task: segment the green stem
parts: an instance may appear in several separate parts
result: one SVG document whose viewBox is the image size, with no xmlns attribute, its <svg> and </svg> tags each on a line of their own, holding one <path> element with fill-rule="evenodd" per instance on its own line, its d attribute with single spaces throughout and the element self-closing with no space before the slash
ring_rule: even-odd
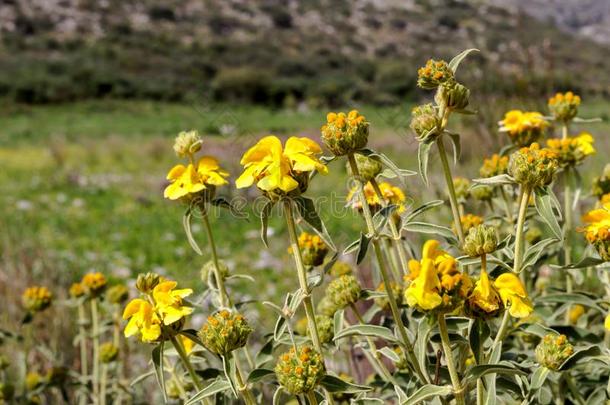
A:
<svg viewBox="0 0 610 405">
<path fill-rule="evenodd" d="M 477 391 L 476 397 L 477 405 L 483 405 L 485 401 L 485 391 L 483 382 L 483 378 L 478 378 L 476 385 L 476 393 Z M 481 365 L 485 363 L 484 356 L 484 348 L 483 342 L 479 342 L 478 355 L 479 363 L 476 365 Z M 481 262 L 481 272 L 487 271 L 487 264 L 486 253 L 480 256 Z M 479 328 L 477 328 L 476 333 L 479 334 Z"/>
<path fill-rule="evenodd" d="M 107 383 L 108 365 L 106 364 L 102 364 L 101 376 L 100 383 L 100 404 L 102 405 L 106 405 L 106 389 Z"/>
<path fill-rule="evenodd" d="M 86 331 L 85 324 L 86 320 L 85 309 L 82 303 L 79 303 L 78 308 L 79 337 L 80 354 L 81 370 L 81 376 L 83 379 L 88 378 L 88 364 Z M 87 395 L 82 395 L 80 398 L 80 404 L 83 405 L 87 402 Z"/>
<path fill-rule="evenodd" d="M 407 357 L 410 362 L 413 369 L 422 383 L 427 384 L 429 380 L 422 370 L 415 354 L 411 343 L 408 336 L 395 298 L 391 288 L 389 288 L 390 284 L 390 278 L 387 272 L 379 242 L 377 233 L 374 226 L 370 209 L 363 190 L 364 186 L 363 182 L 360 176 L 358 167 L 353 154 L 349 153 L 348 160 L 352 173 L 357 183 L 358 193 L 361 202 L 363 214 L 366 223 L 368 235 L 372 238 L 372 242 L 377 262 L 385 286 L 389 286 L 385 289 L 387 295 L 393 317 L 400 335 L 402 342 L 407 353 Z"/>
<path fill-rule="evenodd" d="M 401 236 L 395 222 L 391 216 L 388 221 L 394 244 L 395 249 L 398 255 L 402 269 L 403 274 L 408 274 L 408 260 L 406 252 L 402 243 Z M 383 195 L 376 180 L 371 178 L 370 182 L 378 197 L 384 207 L 388 205 L 388 202 Z"/>
<path fill-rule="evenodd" d="M 238 363 L 236 361 L 236 367 L 235 374 L 239 391 L 243 394 L 244 400 L 247 405 L 256 405 L 256 401 L 252 393 L 244 382 Z"/>
<path fill-rule="evenodd" d="M 226 290 L 224 283 L 224 278 L 221 271 L 217 251 L 213 234 L 211 226 L 209 220 L 207 211 L 202 211 L 202 218 L 206 232 L 212 255 L 213 262 L 214 266 L 214 275 L 217 286 L 219 293 L 220 306 L 223 307 L 230 306 L 231 304 L 230 299 Z"/>
<path fill-rule="evenodd" d="M 383 362 L 380 355 L 378 351 L 375 343 L 370 336 L 366 336 L 366 339 L 372 353 L 372 355 L 376 364 L 370 364 L 374 367 L 378 368 L 380 372 L 385 379 L 393 384 L 397 385 L 398 384 Z M 357 308 L 353 303 L 350 306 L 358 321 L 362 325 L 366 325 L 366 323 L 359 312 Z"/>
<path fill-rule="evenodd" d="M 509 199 L 504 188 L 504 186 L 500 186 L 500 191 L 502 200 L 503 200 L 506 213 L 506 216 L 507 220 L 511 226 L 514 224 L 513 213 L 512 214 L 511 204 Z"/>
<path fill-rule="evenodd" d="M 570 173 L 568 167 L 564 175 L 564 214 L 565 218 L 564 225 L 564 239 L 563 243 L 564 257 L 564 266 L 571 264 L 571 232 L 573 224 L 572 223 L 571 191 L 569 179 Z M 566 292 L 571 294 L 573 287 L 573 281 L 569 270 L 567 270 L 565 274 L 566 286 Z M 569 323 L 570 306 L 568 306 L 565 315 L 565 322 Z"/>
<path fill-rule="evenodd" d="M 176 336 L 172 335 L 170 339 L 172 344 L 176 350 L 183 364 L 190 376 L 193 383 L 199 392 L 204 388 L 190 361 L 182 345 Z M 205 397 L 205 403 L 208 404 L 211 402 Z"/>
<path fill-rule="evenodd" d="M 519 211 L 517 221 L 517 225 L 515 233 L 514 263 L 513 271 L 516 273 L 521 273 L 522 258 L 522 247 L 524 236 L 523 232 L 531 191 L 527 188 L 523 188 L 521 191 Z M 522 280 L 528 280 L 524 271 L 522 275 Z"/>
<path fill-rule="evenodd" d="M 92 381 L 94 398 L 96 403 L 100 404 L 99 389 L 100 366 L 99 357 L 100 335 L 99 326 L 99 313 L 98 309 L 97 298 L 93 297 L 91 300 L 91 310 L 92 328 L 93 350 L 93 372 Z"/>
<path fill-rule="evenodd" d="M 569 372 L 567 372 L 563 373 L 563 376 L 567 384 L 570 391 L 579 405 L 585 405 L 586 403 L 585 399 L 582 396 L 579 389 L 575 383 L 574 379 L 572 377 Z"/>
<path fill-rule="evenodd" d="M 490 355 L 496 345 L 500 343 L 503 339 L 507 329 L 509 325 L 510 318 L 510 314 L 508 310 L 505 310 L 503 318 L 501 324 L 494 340 L 491 347 L 490 348 Z"/>
<path fill-rule="evenodd" d="M 315 393 L 313 390 L 306 393 L 306 397 L 309 403 L 309 405 L 317 405 L 318 403 L 317 399 L 315 395 Z"/>
<path fill-rule="evenodd" d="M 303 303 L 308 323 L 310 334 L 314 348 L 321 355 L 324 362 L 324 357 L 318 333 L 315 317 L 315 313 L 311 297 L 311 292 L 308 285 L 307 280 L 306 270 L 303 262 L 296 232 L 296 228 L 291 200 L 285 198 L 283 202 L 284 208 L 284 213 L 286 220 L 290 240 L 290 244 L 297 272 L 300 288 L 303 294 Z M 327 402 L 332 405 L 334 401 L 331 394 L 327 391 L 325 391 Z"/>
<path fill-rule="evenodd" d="M 453 356 L 446 323 L 444 314 L 440 313 L 438 316 L 438 325 L 443 349 L 452 384 L 457 405 L 463 405 L 465 404 L 463 388 L 461 387 L 461 383 L 454 363 Z"/>
<path fill-rule="evenodd" d="M 453 179 L 448 161 L 442 135 L 436 141 L 441 161 L 449 195 L 450 203 L 454 222 L 454 226 L 456 230 L 460 245 L 462 245 L 464 241 L 464 234 L 460 218 L 458 203 L 453 183 Z"/>
</svg>

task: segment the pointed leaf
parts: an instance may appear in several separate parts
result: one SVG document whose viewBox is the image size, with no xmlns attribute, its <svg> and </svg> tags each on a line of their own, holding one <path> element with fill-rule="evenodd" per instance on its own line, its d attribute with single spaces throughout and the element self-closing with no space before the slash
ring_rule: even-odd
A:
<svg viewBox="0 0 610 405">
<path fill-rule="evenodd" d="M 183 227 L 185 231 L 188 241 L 191 247 L 197 254 L 201 255 L 203 254 L 193 236 L 191 228 L 191 223 L 192 211 L 189 207 L 183 216 Z"/>
<path fill-rule="evenodd" d="M 462 60 L 472 52 L 479 52 L 479 50 L 475 48 L 471 48 L 466 50 L 465 50 L 459 54 L 454 57 L 449 63 L 449 67 L 454 73 L 455 74 Z"/>
<path fill-rule="evenodd" d="M 227 381 L 222 379 L 218 379 L 206 387 L 198 392 L 184 403 L 184 405 L 191 405 L 217 393 L 225 391 L 231 388 L 231 384 Z"/>
<path fill-rule="evenodd" d="M 403 221 L 405 223 L 410 222 L 418 216 L 429 210 L 433 208 L 444 204 L 444 200 L 434 200 L 425 203 L 415 209 L 407 215 L 405 217 Z"/>
<path fill-rule="evenodd" d="M 418 233 L 433 234 L 444 237 L 448 239 L 455 239 L 455 235 L 452 230 L 446 227 L 434 224 L 422 222 L 411 222 L 404 225 L 403 228 L 407 231 L 415 232 Z"/>
<path fill-rule="evenodd" d="M 161 342 L 153 349 L 152 354 L 152 361 L 154 366 L 156 378 L 158 384 L 162 393 L 165 403 L 167 403 L 167 398 L 165 385 L 164 366 L 164 357 L 163 352 L 164 346 L 164 342 Z"/>
<path fill-rule="evenodd" d="M 535 205 L 537 211 L 544 221 L 549 227 L 557 239 L 562 240 L 562 231 L 560 226 L 556 215 L 553 209 L 553 204 L 547 188 L 540 188 L 535 191 Z"/>
<path fill-rule="evenodd" d="M 335 335 L 333 340 L 339 340 L 339 339 L 351 336 L 365 336 L 378 337 L 390 342 L 394 343 L 398 343 L 398 341 L 390 329 L 382 326 L 372 325 L 353 325 L 342 330 L 336 335 Z"/>
<path fill-rule="evenodd" d="M 488 364 L 471 367 L 466 373 L 464 380 L 464 385 L 474 382 L 478 379 L 488 374 L 496 374 L 519 375 L 526 375 L 527 373 L 521 370 L 514 367 L 497 364 Z"/>
<path fill-rule="evenodd" d="M 357 258 L 356 263 L 359 264 L 363 261 L 367 253 L 370 240 L 369 236 L 368 238 L 364 233 L 361 233 L 359 242 L 358 247 Z"/>
<path fill-rule="evenodd" d="M 247 378 L 247 382 L 250 383 L 254 383 L 275 374 L 275 371 L 272 369 L 261 368 L 257 368 L 253 370 L 252 370 L 248 376 Z"/>
<path fill-rule="evenodd" d="M 428 142 L 420 142 L 418 148 L 418 162 L 419 172 L 423 182 L 427 187 L 429 185 L 427 173 L 428 168 L 429 156 L 432 143 Z"/>
<path fill-rule="evenodd" d="M 445 386 L 441 386 L 430 384 L 426 384 L 420 388 L 403 403 L 400 405 L 414 405 L 438 396 L 446 396 L 452 393 L 452 387 L 447 385 Z"/>
<path fill-rule="evenodd" d="M 372 388 L 367 386 L 352 384 L 345 381 L 335 376 L 327 374 L 322 379 L 320 383 L 328 392 L 335 393 L 339 392 L 346 393 L 354 393 L 367 392 L 372 390 Z"/>
<path fill-rule="evenodd" d="M 268 228 L 268 222 L 271 211 L 274 205 L 274 201 L 270 201 L 265 204 L 260 214 L 261 226 L 261 238 L 266 248 L 268 248 L 267 232 Z"/>
</svg>

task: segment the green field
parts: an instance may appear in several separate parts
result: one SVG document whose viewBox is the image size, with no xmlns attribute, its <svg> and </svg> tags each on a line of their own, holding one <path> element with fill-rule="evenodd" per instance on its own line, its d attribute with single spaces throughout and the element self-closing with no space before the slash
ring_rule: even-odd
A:
<svg viewBox="0 0 610 405">
<path fill-rule="evenodd" d="M 20 274 L 18 289 L 33 279 L 46 280 L 66 287 L 82 273 L 94 269 L 117 278 L 125 278 L 146 271 L 156 271 L 187 281 L 195 288 L 201 287 L 198 269 L 210 258 L 197 256 L 190 248 L 183 232 L 181 218 L 185 207 L 163 200 L 162 193 L 166 171 L 178 161 L 171 148 L 174 136 L 181 130 L 195 128 L 205 135 L 204 150 L 219 157 L 234 179 L 240 172 L 239 157 L 261 134 L 274 133 L 279 135 L 302 134 L 317 138 L 326 111 L 271 110 L 258 107 L 215 106 L 210 108 L 183 105 L 124 101 L 120 102 L 87 102 L 70 105 L 29 107 L 7 106 L 0 115 L 0 185 L 2 266 L 10 274 Z M 249 204 L 249 220 L 239 220 L 223 210 L 214 219 L 220 254 L 227 260 L 232 272 L 248 274 L 266 285 L 258 299 L 277 299 L 294 284 L 288 274 L 290 268 L 282 222 L 272 219 L 271 253 L 265 249 L 259 238 L 259 221 Z M 409 105 L 393 108 L 360 108 L 372 123 L 371 144 L 394 157 L 400 167 L 416 170 L 416 143 L 407 129 Z M 342 208 L 345 191 L 343 163 L 332 163 L 330 176 L 315 178 L 308 195 L 323 198 L 322 214 L 340 249 L 353 240 L 361 226 L 360 220 L 347 210 L 339 212 L 349 218 L 330 215 L 329 204 Z M 467 117 L 457 126 L 463 133 L 463 158 L 466 163 L 458 174 L 470 178 L 476 177 L 481 154 L 490 155 L 497 140 L 483 139 L 474 117 Z M 417 204 L 443 195 L 441 178 L 433 177 L 432 187 L 425 191 L 419 178 L 415 176 L 406 180 L 406 194 Z M 600 152 L 587 166 L 591 174 L 600 170 L 610 149 L 606 136 L 610 127 L 604 124 L 589 124 Z M 583 110 L 583 116 L 607 115 L 608 103 L 598 102 Z M 257 193 L 237 192 L 231 184 L 218 192 L 228 197 L 242 196 L 252 200 Z M 438 211 L 429 219 L 437 224 L 448 220 L 448 212 Z M 196 223 L 193 230 L 200 244 L 205 247 L 204 230 Z M 431 172 L 438 173 L 434 157 Z M 245 285 L 238 281 L 233 287 L 240 289 Z"/>
</svg>

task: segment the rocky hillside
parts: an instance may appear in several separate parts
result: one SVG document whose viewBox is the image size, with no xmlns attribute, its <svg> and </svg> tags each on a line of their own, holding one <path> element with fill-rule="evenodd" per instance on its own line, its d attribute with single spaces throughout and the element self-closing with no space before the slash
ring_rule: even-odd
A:
<svg viewBox="0 0 610 405">
<path fill-rule="evenodd" d="M 5 73 L 0 79 L 0 96 L 23 102 L 53 102 L 95 97 L 146 98 L 177 100 L 193 97 L 208 97 L 215 100 L 257 102 L 278 105 L 303 100 L 313 103 L 337 104 L 352 100 L 364 100 L 375 103 L 391 103 L 416 95 L 414 73 L 428 57 L 448 57 L 469 46 L 482 50 L 464 74 L 478 90 L 511 95 L 547 94 L 551 89 L 570 87 L 582 92 L 610 94 L 610 73 L 604 65 L 609 46 L 560 28 L 545 15 L 532 16 L 511 4 L 507 7 L 482 1 L 432 0 L 307 0 L 301 1 L 255 0 L 4 0 L 0 5 L 0 69 Z"/>
</svg>

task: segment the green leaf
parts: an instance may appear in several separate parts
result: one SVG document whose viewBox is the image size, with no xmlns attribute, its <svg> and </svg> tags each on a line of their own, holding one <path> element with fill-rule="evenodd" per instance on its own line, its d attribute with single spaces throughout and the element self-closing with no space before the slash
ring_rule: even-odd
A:
<svg viewBox="0 0 610 405">
<path fill-rule="evenodd" d="M 315 207 L 313 200 L 303 196 L 294 198 L 300 217 L 313 228 L 316 233 L 320 236 L 328 247 L 334 251 L 338 250 L 337 249 Z"/>
<path fill-rule="evenodd" d="M 436 235 L 441 236 L 450 240 L 455 239 L 455 235 L 452 230 L 446 227 L 434 224 L 422 222 L 411 222 L 404 225 L 403 228 L 404 230 L 418 233 L 432 234 Z"/>
<path fill-rule="evenodd" d="M 235 367 L 235 361 L 231 355 L 226 356 L 225 354 L 220 357 L 222 358 L 223 370 L 226 378 L 229 383 L 231 390 L 235 397 L 238 397 L 238 393 L 237 388 L 232 377 L 232 371 Z"/>
<path fill-rule="evenodd" d="M 275 391 L 273 395 L 273 399 L 272 401 L 273 405 L 282 405 L 282 403 L 280 401 L 283 391 L 282 387 L 280 385 Z"/>
<path fill-rule="evenodd" d="M 180 334 L 186 337 L 197 344 L 203 347 L 205 347 L 204 346 L 201 340 L 200 340 L 196 330 L 192 329 L 185 329 L 180 331 Z"/>
<path fill-rule="evenodd" d="M 161 342 L 153 349 L 152 354 L 152 361 L 154 366 L 156 378 L 158 384 L 162 393 L 165 403 L 167 403 L 167 398 L 165 385 L 164 372 L 164 357 L 163 352 L 164 346 L 164 342 Z"/>
<path fill-rule="evenodd" d="M 152 376 L 156 374 L 156 370 L 152 370 L 142 374 L 134 378 L 130 383 L 130 387 L 134 386 L 138 384 L 147 378 Z"/>
<path fill-rule="evenodd" d="M 459 54 L 454 57 L 449 63 L 450 70 L 451 69 L 454 73 L 455 74 L 456 72 L 458 67 L 464 58 L 470 54 L 472 52 L 479 52 L 479 50 L 475 48 L 471 48 L 466 50 L 465 50 Z"/>
<path fill-rule="evenodd" d="M 400 361 L 400 357 L 399 356 L 395 351 L 390 348 L 386 346 L 382 348 L 377 351 L 382 354 L 393 362 L 396 363 Z"/>
<path fill-rule="evenodd" d="M 247 378 L 247 382 L 250 383 L 255 383 L 271 375 L 275 375 L 275 371 L 271 369 L 261 368 L 256 368 L 250 372 Z"/>
<path fill-rule="evenodd" d="M 560 240 L 553 238 L 548 238 L 538 242 L 534 245 L 530 246 L 526 251 L 524 257 L 522 268 L 526 268 L 529 266 L 535 265 L 542 253 L 546 251 L 549 247 L 560 242 Z"/>
<path fill-rule="evenodd" d="M 457 165 L 458 160 L 461 155 L 461 150 L 460 135 L 456 133 L 452 133 L 447 131 L 445 131 L 449 136 L 453 147 L 453 151 L 454 165 Z"/>
<path fill-rule="evenodd" d="M 390 329 L 382 326 L 372 325 L 353 325 L 342 330 L 337 334 L 335 335 L 333 340 L 337 340 L 343 338 L 351 336 L 368 336 L 381 338 L 389 342 L 398 343 L 398 341 Z"/>
<path fill-rule="evenodd" d="M 519 369 L 509 366 L 502 365 L 498 364 L 487 364 L 485 365 L 481 365 L 475 366 L 469 369 L 466 373 L 464 379 L 464 385 L 467 385 L 488 374 L 496 374 L 519 375 L 526 375 L 527 373 Z"/>
<path fill-rule="evenodd" d="M 233 204 L 230 201 L 223 197 L 217 197 L 210 202 L 211 204 L 220 208 L 228 209 L 232 215 L 238 218 L 243 219 L 247 218 L 247 214 L 240 210 Z"/>
<path fill-rule="evenodd" d="M 432 144 L 431 142 L 420 142 L 418 148 L 418 162 L 419 172 L 423 182 L 427 186 L 429 185 L 427 173 L 428 167 L 429 157 L 430 151 Z"/>
<path fill-rule="evenodd" d="M 374 157 L 378 157 L 382 164 L 388 169 L 393 172 L 395 176 L 399 177 L 402 182 L 402 178 L 415 175 L 417 173 L 413 171 L 399 168 L 391 159 L 384 154 L 370 149 L 363 149 L 357 152 L 365 156 Z"/>
<path fill-rule="evenodd" d="M 490 330 L 488 325 L 483 319 L 477 318 L 472 323 L 468 336 L 469 336 L 469 342 L 471 350 L 476 360 L 477 364 L 481 364 L 480 353 L 481 355 L 485 342 L 490 335 Z"/>
<path fill-rule="evenodd" d="M 267 232 L 268 228 L 268 220 L 272 209 L 274 205 L 274 201 L 270 201 L 265 204 L 260 214 L 261 226 L 261 238 L 266 248 L 268 248 Z"/>
<path fill-rule="evenodd" d="M 538 367 L 531 377 L 531 381 L 530 388 L 532 390 L 536 390 L 540 389 L 546 380 L 547 377 L 550 371 L 551 370 L 543 366 Z"/>
<path fill-rule="evenodd" d="M 551 267 L 559 269 L 580 269 L 590 267 L 594 267 L 606 262 L 603 259 L 594 257 L 585 257 L 578 262 L 564 267 L 560 266 L 551 265 Z"/>
<path fill-rule="evenodd" d="M 599 346 L 595 345 L 596 346 L 591 346 L 585 349 L 580 350 L 576 352 L 571 356 L 560 366 L 559 370 L 562 371 L 568 370 L 576 366 L 578 362 L 588 357 L 592 357 L 601 355 L 601 350 Z"/>
<path fill-rule="evenodd" d="M 582 305 L 599 310 L 600 309 L 596 301 L 584 294 L 575 292 L 573 293 L 556 293 L 550 294 L 536 298 L 536 303 L 561 303 L 578 304 Z"/>
<path fill-rule="evenodd" d="M 437 396 L 444 396 L 448 395 L 452 393 L 452 387 L 447 385 L 445 386 L 441 386 L 430 384 L 426 384 L 420 388 L 403 403 L 400 405 L 414 405 L 426 400 L 428 400 Z"/>
<path fill-rule="evenodd" d="M 334 315 L 333 316 L 333 336 L 335 336 L 339 334 L 343 328 L 344 324 L 344 309 L 339 309 L 341 310 L 336 311 Z M 338 341 L 334 342 L 338 345 Z"/>
<path fill-rule="evenodd" d="M 535 205 L 537 211 L 544 221 L 549 227 L 557 239 L 562 240 L 562 231 L 558 221 L 558 215 L 560 216 L 560 214 L 555 214 L 553 210 L 553 206 L 552 199 L 547 188 L 540 188 L 535 191 Z"/>
<path fill-rule="evenodd" d="M 187 239 L 191 247 L 197 254 L 201 255 L 203 254 L 193 236 L 191 228 L 191 223 L 192 211 L 190 207 L 189 207 L 183 216 L 183 227 L 187 237 Z"/>
<path fill-rule="evenodd" d="M 326 390 L 332 393 L 342 392 L 343 393 L 354 393 L 367 392 L 372 390 L 372 388 L 367 386 L 352 384 L 345 381 L 335 376 L 327 374 L 322 379 L 320 383 Z"/>
<path fill-rule="evenodd" d="M 472 180 L 473 183 L 481 185 L 486 185 L 490 186 L 499 185 L 511 185 L 516 183 L 514 179 L 509 175 L 505 174 L 484 178 L 477 178 Z"/>
<path fill-rule="evenodd" d="M 589 123 L 602 122 L 602 118 L 596 117 L 598 118 L 589 118 L 587 119 L 578 117 L 574 117 L 572 121 L 572 122 L 577 123 Z"/>
<path fill-rule="evenodd" d="M 415 209 L 407 215 L 405 216 L 404 221 L 406 223 L 410 222 L 418 216 L 429 210 L 433 208 L 444 204 L 444 200 L 434 200 L 425 203 Z"/>
<path fill-rule="evenodd" d="M 367 253 L 370 240 L 370 238 L 368 237 L 363 233 L 360 234 L 360 239 L 358 245 L 357 258 L 356 263 L 359 264 L 363 261 Z"/>
<path fill-rule="evenodd" d="M 255 359 L 255 363 L 256 367 L 260 367 L 261 365 L 266 363 L 274 359 L 273 355 L 274 343 L 274 339 L 270 338 L 263 346 L 257 354 Z"/>
<path fill-rule="evenodd" d="M 427 369 L 426 353 L 429 342 L 428 338 L 432 329 L 433 329 L 434 325 L 431 321 L 431 317 L 423 317 L 420 321 L 418 325 L 416 338 L 414 344 L 414 351 L 420 365 L 423 370 Z"/>
<path fill-rule="evenodd" d="M 200 401 L 205 398 L 216 394 L 217 393 L 225 391 L 231 387 L 231 383 L 225 380 L 221 379 L 217 379 L 206 387 L 198 392 L 184 403 L 184 405 L 190 405 Z"/>
</svg>

